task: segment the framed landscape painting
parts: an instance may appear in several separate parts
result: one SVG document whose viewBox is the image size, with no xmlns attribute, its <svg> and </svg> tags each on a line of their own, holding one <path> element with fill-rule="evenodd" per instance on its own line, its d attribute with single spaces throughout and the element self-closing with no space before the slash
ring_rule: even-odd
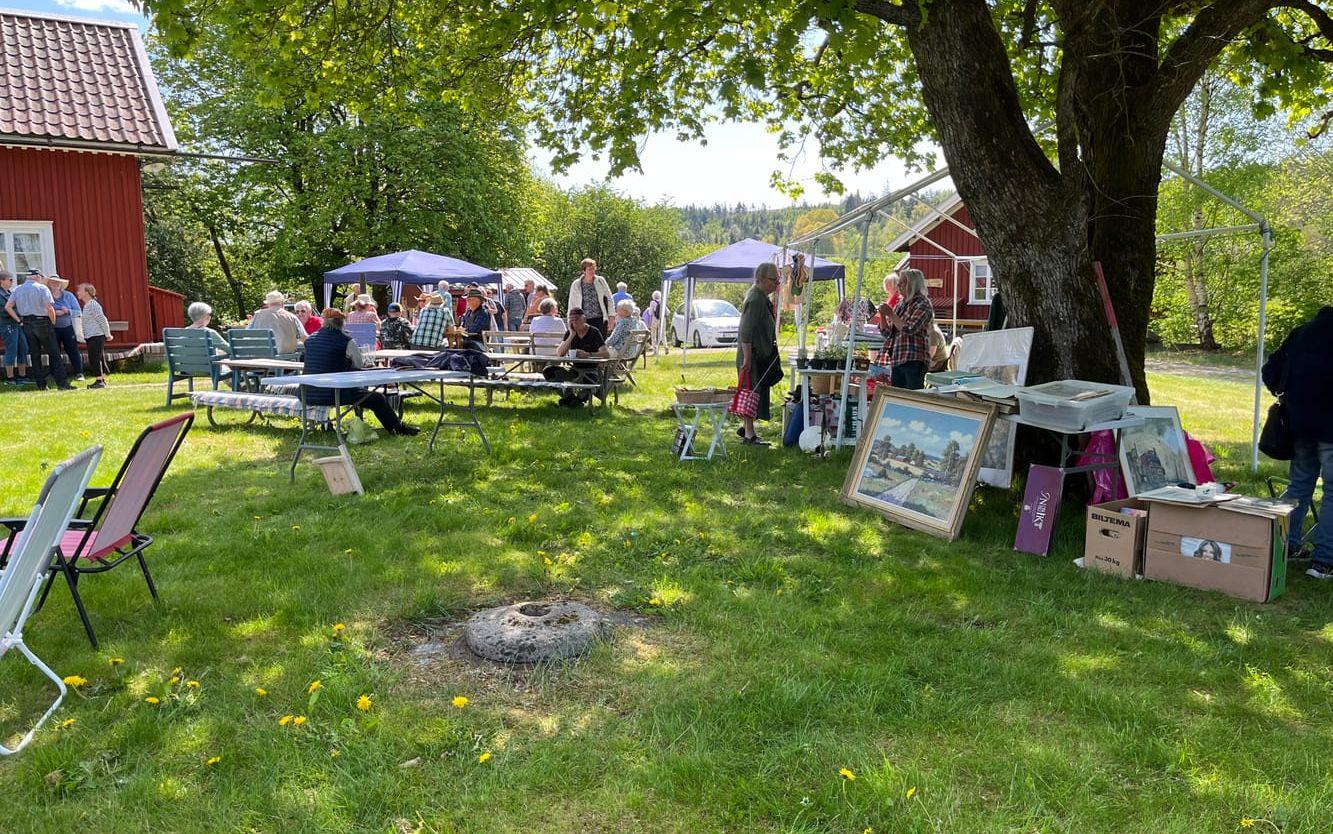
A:
<svg viewBox="0 0 1333 834">
<path fill-rule="evenodd" d="M 994 406 L 884 387 L 878 389 L 859 438 L 841 496 L 849 504 L 875 509 L 895 522 L 950 540 L 957 539 L 976 481 L 976 477 L 995 417 Z"/>
<path fill-rule="evenodd" d="M 1031 326 L 972 334 L 961 337 L 956 370 L 978 372 L 995 383 L 1021 386 L 1025 385 L 1034 330 Z M 1006 489 L 1011 485 L 1016 426 L 1006 421 L 997 421 L 984 453 L 979 473 L 979 480 L 988 485 Z"/>
<path fill-rule="evenodd" d="M 1175 407 L 1134 406 L 1127 410 L 1126 416 L 1145 417 L 1145 425 L 1120 430 L 1119 455 L 1128 495 L 1133 496 L 1169 485 L 1196 482 L 1178 413 Z"/>
</svg>

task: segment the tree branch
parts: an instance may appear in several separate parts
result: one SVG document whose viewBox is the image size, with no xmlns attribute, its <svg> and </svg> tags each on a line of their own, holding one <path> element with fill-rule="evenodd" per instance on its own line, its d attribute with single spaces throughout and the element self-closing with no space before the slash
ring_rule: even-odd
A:
<svg viewBox="0 0 1333 834">
<path fill-rule="evenodd" d="M 1303 12 L 1308 16 L 1315 25 L 1320 35 L 1333 46 L 1333 15 L 1323 8 L 1308 0 L 1280 0 L 1274 7 L 1281 8 L 1287 8 Z M 1311 50 L 1315 53 L 1327 53 L 1329 50 Z M 1331 60 L 1321 55 L 1321 60 Z"/>
<path fill-rule="evenodd" d="M 887 0 L 856 0 L 855 8 L 858 12 L 878 18 L 888 23 L 901 26 L 908 26 L 917 24 L 921 18 L 915 5 L 907 6 Z"/>
</svg>

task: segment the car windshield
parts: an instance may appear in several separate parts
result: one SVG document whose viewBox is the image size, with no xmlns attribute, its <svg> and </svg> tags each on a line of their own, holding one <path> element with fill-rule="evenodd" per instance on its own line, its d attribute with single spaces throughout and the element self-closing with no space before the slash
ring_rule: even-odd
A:
<svg viewBox="0 0 1333 834">
<path fill-rule="evenodd" d="M 709 317 L 739 317 L 739 311 L 730 303 L 723 300 L 706 299 L 694 301 L 694 316 L 698 318 Z"/>
</svg>

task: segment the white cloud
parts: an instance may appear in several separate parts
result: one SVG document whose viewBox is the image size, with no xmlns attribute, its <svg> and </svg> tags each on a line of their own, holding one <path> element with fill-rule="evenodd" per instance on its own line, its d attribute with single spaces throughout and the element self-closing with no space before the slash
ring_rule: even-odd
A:
<svg viewBox="0 0 1333 834">
<path fill-rule="evenodd" d="M 950 439 L 958 442 L 960 446 L 966 448 L 973 442 L 974 436 L 973 434 L 966 434 L 956 431 L 951 431 L 949 435 Z"/>
<path fill-rule="evenodd" d="M 139 12 L 129 0 L 56 0 L 59 6 L 89 12 L 109 12 L 127 15 L 139 16 Z"/>
<path fill-rule="evenodd" d="M 921 434 L 925 434 L 929 432 L 927 425 L 923 422 L 918 420 L 913 420 L 908 424 L 911 431 Z"/>
</svg>

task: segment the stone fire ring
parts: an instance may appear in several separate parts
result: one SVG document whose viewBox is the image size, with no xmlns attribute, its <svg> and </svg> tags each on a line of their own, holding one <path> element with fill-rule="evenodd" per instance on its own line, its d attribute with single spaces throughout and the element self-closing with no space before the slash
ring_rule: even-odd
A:
<svg viewBox="0 0 1333 834">
<path fill-rule="evenodd" d="M 481 611 L 469 618 L 464 628 L 465 640 L 471 651 L 484 658 L 501 663 L 530 663 L 571 658 L 583 654 L 602 633 L 603 617 L 588 606 L 573 602 L 540 602 L 530 601 Z"/>
</svg>

